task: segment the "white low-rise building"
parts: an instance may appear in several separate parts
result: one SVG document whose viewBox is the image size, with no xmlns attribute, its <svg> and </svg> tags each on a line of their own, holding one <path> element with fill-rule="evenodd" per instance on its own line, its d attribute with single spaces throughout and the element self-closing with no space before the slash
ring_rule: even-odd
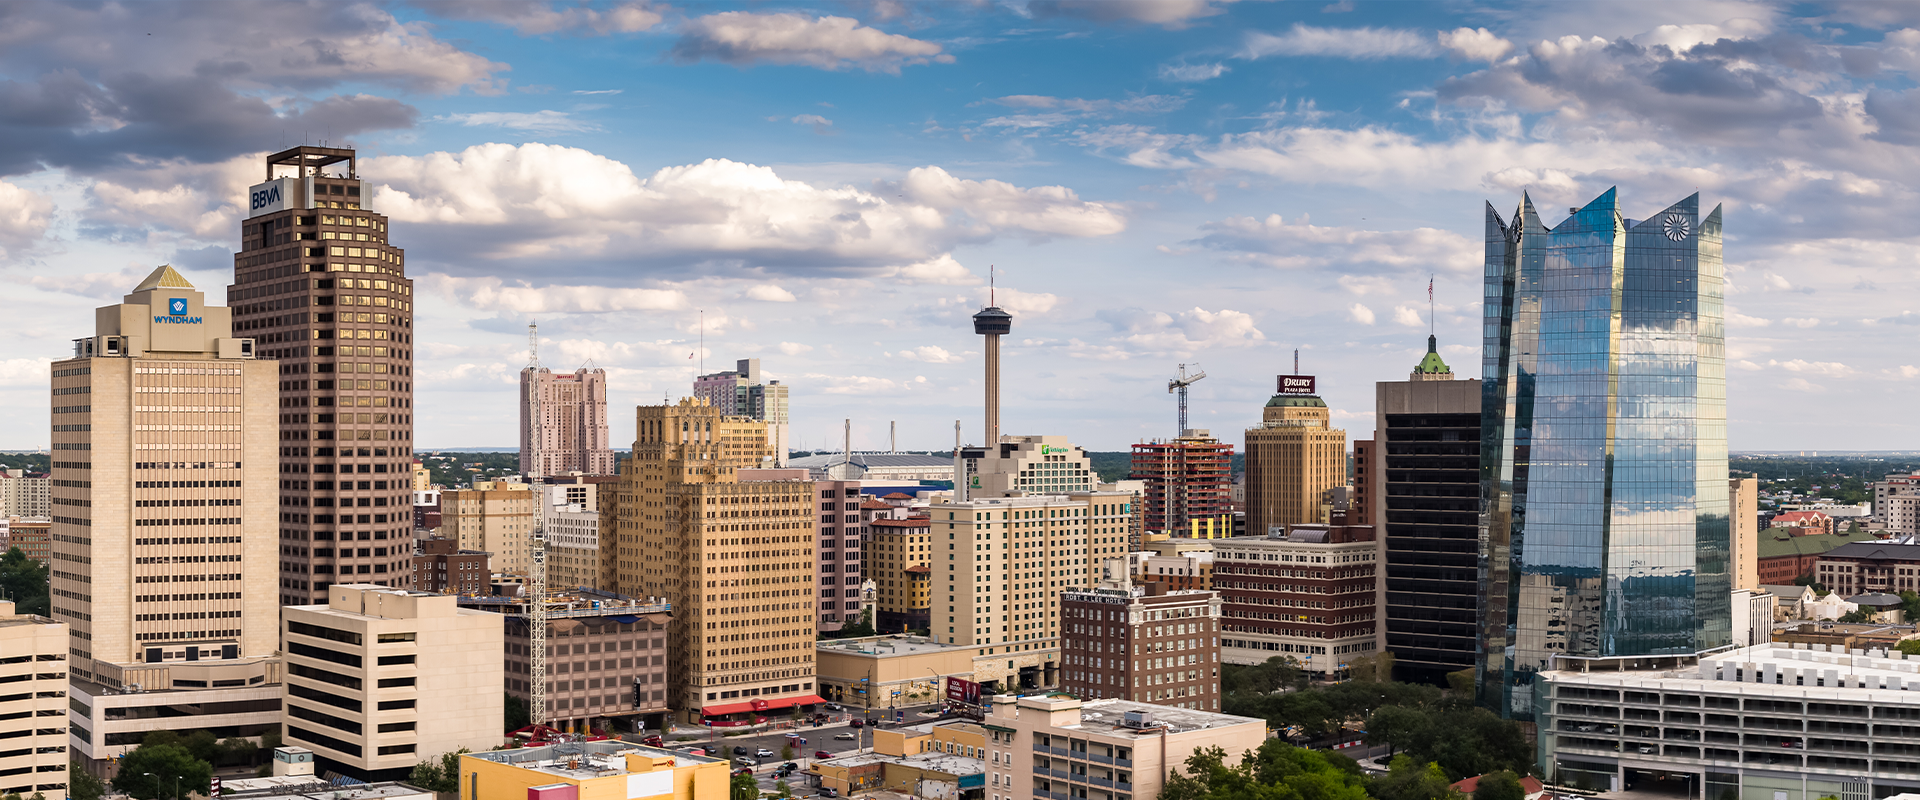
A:
<svg viewBox="0 0 1920 800">
<path fill-rule="evenodd" d="M 1690 656 L 1590 659 L 1559 657 L 1536 678 L 1539 768 L 1551 783 L 1593 791 L 1668 790 L 1683 783 L 1690 796 L 1747 800 L 1811 800 L 1828 795 L 1859 800 L 1920 788 L 1920 657 L 1908 658 L 1897 652 L 1830 649 L 1821 645 L 1766 644 Z"/>
</svg>

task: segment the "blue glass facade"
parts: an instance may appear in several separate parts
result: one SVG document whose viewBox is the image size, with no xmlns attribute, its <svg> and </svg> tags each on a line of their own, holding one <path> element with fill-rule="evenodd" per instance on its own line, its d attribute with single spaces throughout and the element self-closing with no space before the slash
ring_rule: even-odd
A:
<svg viewBox="0 0 1920 800">
<path fill-rule="evenodd" d="M 1643 221 L 1624 218 L 1611 189 L 1549 230 L 1525 197 L 1510 223 L 1487 206 L 1481 473 L 1480 700 L 1511 718 L 1532 716 L 1531 678 L 1555 654 L 1602 657 L 1691 653 L 1731 643 L 1721 209 L 1701 217 L 1696 194 Z"/>
</svg>

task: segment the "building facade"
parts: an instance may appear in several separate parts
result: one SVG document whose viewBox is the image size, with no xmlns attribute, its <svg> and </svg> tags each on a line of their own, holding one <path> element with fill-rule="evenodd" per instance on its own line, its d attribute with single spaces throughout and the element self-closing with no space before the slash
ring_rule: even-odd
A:
<svg viewBox="0 0 1920 800">
<path fill-rule="evenodd" d="M 4 543 L 0 545 L 0 554 L 9 549 L 19 549 L 28 559 L 50 567 L 53 560 L 52 522 L 49 518 L 27 519 L 8 517 L 4 524 Z"/>
<path fill-rule="evenodd" d="M 1169 534 L 1176 537 L 1197 536 L 1202 527 L 1232 531 L 1232 511 L 1230 498 L 1232 445 L 1213 438 L 1205 430 L 1191 429 L 1182 437 L 1169 441 L 1142 442 L 1132 445 L 1130 479 L 1142 481 L 1146 489 L 1143 501 L 1144 524 L 1148 532 Z"/>
<path fill-rule="evenodd" d="M 1163 583 L 1134 584 L 1123 560 L 1106 561 L 1104 579 L 1091 590 L 1065 593 L 1062 598 L 1062 690 L 1081 699 L 1113 698 L 1205 711 L 1220 710 L 1220 625 L 1223 601 L 1215 591 L 1171 590 Z"/>
<path fill-rule="evenodd" d="M 488 564 L 489 554 L 485 552 L 461 549 L 456 539 L 430 538 L 417 541 L 413 567 L 413 587 L 418 591 L 458 595 L 483 595 L 489 592 L 491 575 Z"/>
<path fill-rule="evenodd" d="M 587 733 L 594 730 L 631 731 L 646 727 L 661 728 L 669 711 L 669 684 L 667 678 L 667 640 L 671 607 L 599 592 L 555 594 L 548 603 L 548 725 L 564 731 Z M 507 693 L 522 702 L 530 702 L 530 625 L 524 599 L 465 600 L 463 606 L 505 613 L 505 665 Z"/>
<path fill-rule="evenodd" d="M 726 371 L 698 376 L 694 384 L 694 398 L 706 401 L 718 410 L 721 416 L 743 417 L 767 423 L 768 442 L 773 458 L 773 463 L 753 466 L 787 467 L 790 447 L 790 412 L 788 402 L 788 387 L 778 381 L 763 380 L 759 358 L 737 360 L 735 371 Z"/>
<path fill-rule="evenodd" d="M 1176 539 L 1147 542 L 1146 549 L 1130 553 L 1131 571 L 1137 583 L 1161 583 L 1174 590 L 1211 590 L 1213 586 L 1214 547 L 1211 539 Z M 1233 538 L 1229 535 L 1218 538 Z"/>
<path fill-rule="evenodd" d="M 1374 448 L 1376 455 L 1364 469 L 1356 459 L 1356 486 L 1369 485 L 1368 497 L 1354 504 L 1382 535 L 1384 648 L 1394 654 L 1397 678 L 1445 686 L 1447 673 L 1474 667 L 1477 650 L 1479 527 L 1478 517 L 1481 383 L 1477 380 L 1457 380 L 1437 351 L 1437 340 L 1430 335 L 1428 351 L 1406 381 L 1376 383 Z"/>
<path fill-rule="evenodd" d="M 1871 484 L 1873 492 L 1872 513 L 1889 533 L 1912 535 L 1920 534 L 1920 473 L 1903 475 L 1893 474 Z"/>
<path fill-rule="evenodd" d="M 1701 216 L 1697 194 L 1640 221 L 1624 218 L 1611 189 L 1550 229 L 1525 197 L 1510 224 L 1487 206 L 1481 503 L 1484 510 L 1480 698 L 1510 717 L 1527 718 L 1534 712 L 1529 685 L 1551 655 L 1599 657 L 1695 653 L 1731 643 L 1731 574 L 1726 438 L 1723 279 L 1720 209 Z"/>
<path fill-rule="evenodd" d="M 1281 376 L 1281 392 L 1266 402 L 1261 424 L 1245 431 L 1245 487 L 1248 536 L 1257 536 L 1298 523 L 1323 522 L 1320 511 L 1325 490 L 1348 485 L 1345 430 L 1330 427 L 1330 412 L 1323 399 L 1312 394 L 1313 377 Z M 1307 381 L 1304 385 L 1287 386 L 1287 379 Z"/>
<path fill-rule="evenodd" d="M 69 764 L 68 658 L 69 638 L 68 626 L 45 617 L 15 613 L 15 603 L 0 600 L 0 686 L 6 687 L 0 697 L 0 754 L 0 795 L 65 800 L 68 794 Z"/>
<path fill-rule="evenodd" d="M 931 552 L 933 547 L 930 517 L 916 517 L 905 519 L 876 519 L 868 523 L 871 533 L 864 547 L 864 560 L 867 578 L 875 584 L 875 631 L 887 632 L 928 629 L 931 624 Z"/>
<path fill-rule="evenodd" d="M 1377 597 L 1380 577 L 1378 548 L 1373 527 L 1345 525 L 1343 518 L 1330 525 L 1296 525 L 1284 535 L 1252 536 L 1216 541 L 1214 586 L 1223 598 L 1222 659 L 1231 664 L 1259 664 L 1277 656 L 1295 659 L 1304 670 L 1336 677 L 1349 658 L 1374 654 L 1379 648 Z"/>
<path fill-rule="evenodd" d="M 835 632 L 848 624 L 860 621 L 864 609 L 864 543 L 871 537 L 862 509 L 864 502 L 860 480 L 816 479 L 815 489 L 818 500 L 817 549 L 818 612 L 817 623 L 819 632 Z M 813 476 L 809 471 L 798 475 Z"/>
<path fill-rule="evenodd" d="M 608 431 L 605 369 L 583 367 L 571 373 L 555 373 L 546 369 L 524 368 L 520 374 L 520 443 L 519 468 L 522 474 L 549 476 L 576 472 L 591 475 L 614 475 L 614 457 Z M 541 415 L 540 465 L 532 464 L 532 407 L 537 393 Z"/>
<path fill-rule="evenodd" d="M 405 252 L 389 243 L 388 218 L 366 208 L 354 150 L 303 146 L 267 156 L 265 182 L 250 188 L 233 283 L 227 287 L 235 334 L 257 340 L 261 358 L 276 360 L 278 368 L 280 445 L 274 459 L 285 484 L 280 490 L 280 605 L 326 603 L 326 586 L 336 582 L 403 586 L 410 577 L 412 422 L 412 281 L 404 275 Z"/>
<path fill-rule="evenodd" d="M 540 513 L 541 496 L 525 483 L 480 481 L 471 488 L 443 490 L 440 495 L 441 536 L 458 541 L 461 550 L 490 553 L 489 567 L 493 572 L 515 575 L 527 575 L 531 568 L 531 533 Z"/>
<path fill-rule="evenodd" d="M 635 745 L 622 741 L 588 741 L 460 755 L 459 800 L 608 800 L 615 797 L 651 800 L 721 800 L 729 796 L 729 765 L 725 759 Z"/>
<path fill-rule="evenodd" d="M 1243 755 L 1259 748 L 1268 735 L 1264 720 L 1115 699 L 1083 700 L 1063 695 L 1020 697 L 1000 695 L 991 698 L 991 711 L 985 720 L 988 770 L 985 795 L 988 800 L 1142 800 L 1159 797 L 1168 775 L 1184 768 L 1187 759 L 1198 750 L 1217 747 L 1226 752 L 1225 765 L 1238 765 Z"/>
<path fill-rule="evenodd" d="M 1816 581 L 1840 597 L 1850 597 L 1872 593 L 1897 594 L 1904 591 L 1920 592 L 1920 544 L 1912 544 L 1876 541 L 1862 541 L 1837 545 L 1818 557 L 1813 575 Z"/>
<path fill-rule="evenodd" d="M 815 484 L 800 470 L 780 470 L 778 479 L 748 480 L 741 473 L 754 471 L 771 457 L 767 422 L 723 414 L 703 400 L 685 399 L 676 404 L 638 407 L 628 497 L 621 500 L 620 545 L 636 550 L 619 558 L 636 566 L 640 590 L 620 593 L 671 602 L 674 612 L 668 640 L 671 704 L 688 723 L 741 721 L 768 711 L 816 705 L 813 645 L 817 629 Z"/>
<path fill-rule="evenodd" d="M 70 728 L 78 757 L 99 760 L 115 755 L 131 731 L 211 729 L 255 736 L 277 717 L 277 703 L 256 703 L 249 687 L 277 684 L 277 554 L 276 363 L 254 359 L 254 340 L 232 337 L 229 309 L 204 305 L 204 296 L 170 267 L 160 267 L 118 305 L 97 309 L 94 335 L 75 341 L 75 358 L 53 362 L 53 505 L 52 617 L 69 627 L 73 696 L 86 711 Z M 136 707 L 150 713 L 166 708 L 201 711 L 133 721 L 124 710 Z M 236 711 L 226 719 L 204 715 L 216 708 Z M 121 696 L 99 704 L 88 699 L 109 694 Z"/>
<path fill-rule="evenodd" d="M 26 518 L 43 518 L 51 516 L 50 475 L 43 473 L 30 473 L 16 469 L 8 469 L 0 473 L 0 516 L 16 516 Z"/>
<path fill-rule="evenodd" d="M 329 604 L 285 607 L 283 637 L 287 674 L 282 741 L 312 750 L 320 766 L 359 780 L 399 780 L 418 763 L 459 749 L 484 750 L 499 744 L 504 726 L 504 672 L 501 661 L 474 656 L 504 652 L 502 617 L 458 608 L 456 598 L 365 584 L 337 584 L 329 588 Z"/>
</svg>

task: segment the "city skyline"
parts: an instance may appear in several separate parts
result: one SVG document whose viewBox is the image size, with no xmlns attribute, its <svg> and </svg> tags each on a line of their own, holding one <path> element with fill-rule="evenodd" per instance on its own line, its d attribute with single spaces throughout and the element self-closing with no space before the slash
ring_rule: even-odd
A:
<svg viewBox="0 0 1920 800">
<path fill-rule="evenodd" d="M 740 6 L 554 5 L 131 6 L 123 25 L 80 6 L 20 4 L 0 40 L 0 83 L 9 96 L 63 98 L 0 121 L 13 146 L 0 163 L 0 238 L 19 323 L 0 335 L 0 406 L 19 419 L 0 449 L 46 447 L 45 366 L 65 353 L 64 325 L 168 262 L 198 286 L 226 285 L 261 156 L 305 142 L 357 147 L 370 211 L 401 223 L 418 301 L 418 449 L 511 446 L 526 323 L 539 319 L 544 363 L 566 372 L 589 360 L 606 369 L 614 410 L 684 396 L 695 375 L 740 358 L 766 358 L 768 378 L 794 387 L 793 447 L 838 448 L 841 419 L 853 418 L 855 449 L 882 449 L 896 419 L 903 449 L 947 448 L 954 418 L 979 443 L 980 349 L 965 320 L 986 303 L 988 265 L 999 271 L 999 302 L 1020 320 L 1005 344 L 1004 434 L 1068 433 L 1094 451 L 1172 435 L 1173 400 L 1161 387 L 1179 363 L 1200 362 L 1212 378 L 1193 387 L 1194 427 L 1233 432 L 1257 423 L 1257 403 L 1297 346 L 1342 429 L 1360 430 L 1373 415 L 1371 387 L 1422 355 L 1431 278 L 1442 355 L 1457 365 L 1479 356 L 1474 204 L 1529 191 L 1547 225 L 1612 184 L 1630 197 L 1715 196 L 1739 222 L 1728 230 L 1728 443 L 1733 450 L 1900 450 L 1920 439 L 1896 404 L 1920 377 L 1905 350 L 1917 222 L 1900 213 L 1920 172 L 1920 91 L 1905 87 L 1920 62 L 1919 19 L 1904 7 L 1704 2 L 1641 7 L 1633 14 L 1567 5 L 1525 14 L 1505 5 L 1263 4 L 1196 2 Z M 343 59 L 275 56 L 328 40 Z M 612 413 L 611 442 L 632 441 L 631 421 Z M 138 98 L 196 111 L 162 115 Z"/>
</svg>

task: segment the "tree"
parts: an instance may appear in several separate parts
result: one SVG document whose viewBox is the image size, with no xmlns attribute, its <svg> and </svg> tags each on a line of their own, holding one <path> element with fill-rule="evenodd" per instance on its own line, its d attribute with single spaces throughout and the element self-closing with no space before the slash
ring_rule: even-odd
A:
<svg viewBox="0 0 1920 800">
<path fill-rule="evenodd" d="M 507 693 L 505 697 L 505 730 L 509 732 L 518 730 L 531 724 L 530 703 L 526 699 Z"/>
<path fill-rule="evenodd" d="M 774 790 L 778 796 L 784 798 L 792 796 L 790 786 L 783 780 L 777 780 L 774 786 Z"/>
<path fill-rule="evenodd" d="M 869 606 L 863 609 L 860 621 L 844 625 L 839 631 L 831 633 L 833 638 L 857 638 L 878 635 L 873 624 L 873 608 Z"/>
<path fill-rule="evenodd" d="M 1446 674 L 1449 690 L 1456 696 L 1470 700 L 1475 694 L 1476 669 L 1468 668 Z"/>
<path fill-rule="evenodd" d="M 50 568 L 28 558 L 20 548 L 12 547 L 0 556 L 0 599 L 8 599 L 16 603 L 15 613 L 50 616 Z"/>
<path fill-rule="evenodd" d="M 760 793 L 756 780 L 750 775 L 734 775 L 731 779 L 729 785 L 729 800 L 758 800 Z"/>
<path fill-rule="evenodd" d="M 1429 762 L 1423 766 L 1406 754 L 1399 754 L 1390 761 L 1388 774 L 1372 780 L 1368 788 L 1369 794 L 1381 800 L 1454 800 L 1459 795 L 1452 788 L 1445 772 L 1436 764 Z"/>
<path fill-rule="evenodd" d="M 1386 706 L 1375 711 L 1368 720 L 1366 742 L 1373 745 L 1384 744 L 1389 745 L 1391 754 L 1398 754 L 1403 750 L 1423 752 L 1430 752 L 1435 732 L 1432 718 L 1426 713 L 1418 709 L 1399 706 Z"/>
<path fill-rule="evenodd" d="M 121 758 L 118 773 L 111 784 L 115 789 L 140 800 L 176 800 L 210 784 L 213 769 L 206 761 L 196 758 L 184 745 L 168 743 L 149 744 L 144 741 L 142 745 Z"/>
<path fill-rule="evenodd" d="M 224 765 L 251 763 L 256 759 L 260 748 L 249 739 L 238 737 L 231 737 L 220 742 L 220 762 Z"/>
<path fill-rule="evenodd" d="M 1873 621 L 1873 613 L 1870 609 L 1864 608 L 1858 608 L 1839 617 L 1836 621 L 1842 623 L 1868 623 Z"/>
<path fill-rule="evenodd" d="M 1395 659 L 1391 652 L 1381 651 L 1373 654 L 1356 656 L 1348 658 L 1348 672 L 1351 680 L 1361 682 L 1391 682 Z"/>
<path fill-rule="evenodd" d="M 794 751 L 791 743 L 787 743 L 782 745 L 780 758 L 784 761 L 791 761 L 794 756 Z"/>
<path fill-rule="evenodd" d="M 68 797 L 72 800 L 99 800 L 105 792 L 105 784 L 78 761 L 71 761 L 69 771 Z"/>
<path fill-rule="evenodd" d="M 460 767 L 460 756 L 470 752 L 466 747 L 452 752 L 444 753 L 437 758 L 419 762 L 410 773 L 407 782 L 413 785 L 439 793 L 454 793 L 459 791 Z"/>
<path fill-rule="evenodd" d="M 1513 771 L 1501 770 L 1481 776 L 1472 795 L 1473 800 L 1525 800 L 1527 792 L 1520 784 L 1519 778 Z"/>
</svg>

